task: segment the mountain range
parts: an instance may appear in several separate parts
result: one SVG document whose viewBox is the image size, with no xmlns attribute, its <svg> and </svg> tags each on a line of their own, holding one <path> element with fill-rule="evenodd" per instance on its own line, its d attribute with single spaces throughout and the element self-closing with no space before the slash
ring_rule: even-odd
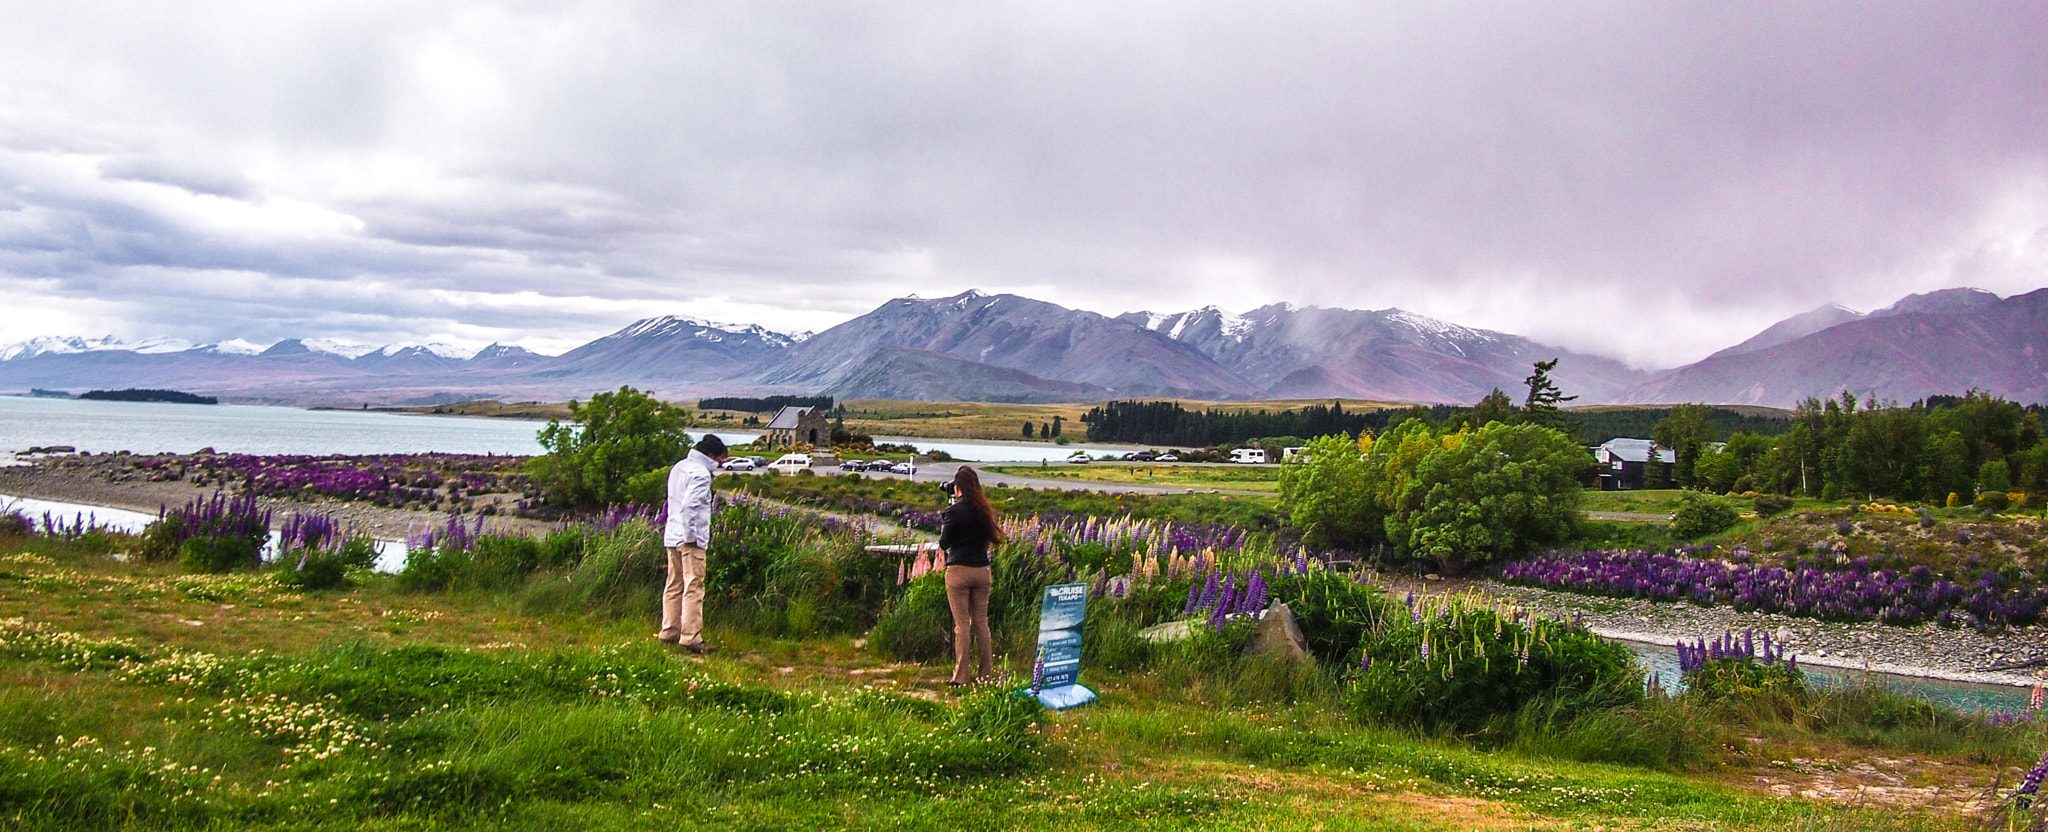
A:
<svg viewBox="0 0 2048 832">
<path fill-rule="evenodd" d="M 1397 309 L 1368 311 L 1273 304 L 1237 316 L 1212 307 L 1177 313 L 1134 312 L 1112 317 L 1015 295 L 968 292 L 940 299 L 899 298 L 825 332 L 793 334 L 674 316 L 648 318 L 555 357 L 497 343 L 475 352 L 438 344 L 373 346 L 333 340 L 292 339 L 265 346 L 239 341 L 197 345 L 172 339 L 44 338 L 0 348 L 0 390 L 161 387 L 217 396 L 228 401 L 282 404 L 433 404 L 475 398 L 559 400 L 629 384 L 675 400 L 710 395 L 829 394 L 839 398 L 1044 402 L 1160 397 L 1208 400 L 1328 399 L 1471 403 L 1498 387 L 1518 399 L 1533 362 L 1561 358 L 1552 378 L 1581 404 L 1699 402 L 1787 407 L 1809 396 L 1831 397 L 1843 391 L 1897 401 L 1974 389 L 2033 403 L 2048 395 L 2048 289 L 2006 298 L 1972 288 L 1920 294 L 1867 314 L 1832 305 L 1796 315 L 1695 364 L 1654 373 L 1547 345 L 1517 335 L 1465 327 Z"/>
</svg>

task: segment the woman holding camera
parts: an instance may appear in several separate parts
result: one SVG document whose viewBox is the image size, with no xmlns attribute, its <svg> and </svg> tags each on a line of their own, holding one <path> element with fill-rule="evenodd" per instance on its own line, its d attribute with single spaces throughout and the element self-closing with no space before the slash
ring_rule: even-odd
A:
<svg viewBox="0 0 2048 832">
<path fill-rule="evenodd" d="M 947 685 L 960 686 L 992 676 L 992 650 L 988 614 L 989 595 L 992 584 L 989 550 L 1005 538 L 974 469 L 963 465 L 944 487 L 954 500 L 945 511 L 938 545 L 944 554 L 944 578 L 954 626 L 955 667 Z M 969 675 L 970 656 L 978 657 L 978 671 Z"/>
</svg>

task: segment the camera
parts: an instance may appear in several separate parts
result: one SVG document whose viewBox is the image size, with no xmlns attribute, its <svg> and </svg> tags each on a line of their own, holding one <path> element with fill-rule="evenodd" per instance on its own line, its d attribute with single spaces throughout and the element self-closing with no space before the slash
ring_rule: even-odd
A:
<svg viewBox="0 0 2048 832">
<path fill-rule="evenodd" d="M 959 497 L 959 487 L 956 482 L 949 480 L 940 485 L 941 491 L 951 497 Z"/>
</svg>

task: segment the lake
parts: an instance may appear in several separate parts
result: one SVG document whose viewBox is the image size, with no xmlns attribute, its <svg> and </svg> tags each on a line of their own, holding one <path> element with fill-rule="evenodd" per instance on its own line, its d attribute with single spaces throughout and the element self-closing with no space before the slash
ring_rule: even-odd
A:
<svg viewBox="0 0 2048 832">
<path fill-rule="evenodd" d="M 465 453 L 472 454 L 535 455 L 542 452 L 535 438 L 543 423 L 536 421 L 233 405 L 193 405 L 0 397 L 0 454 L 40 447 L 67 445 L 88 452 L 189 453 L 208 447 L 223 453 L 318 455 L 343 454 Z M 1064 459 L 1076 450 L 1100 453 L 1124 450 L 1110 446 L 878 437 L 876 441 L 911 445 L 923 452 L 943 451 L 961 460 L 992 462 L 1032 462 Z M 759 433 L 721 430 L 715 433 L 730 444 L 751 443 Z"/>
</svg>

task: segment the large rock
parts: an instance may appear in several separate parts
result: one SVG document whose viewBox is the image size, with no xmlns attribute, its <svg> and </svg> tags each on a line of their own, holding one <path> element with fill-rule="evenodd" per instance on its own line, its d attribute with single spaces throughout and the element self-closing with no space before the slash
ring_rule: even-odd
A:
<svg viewBox="0 0 2048 832">
<path fill-rule="evenodd" d="M 1271 604 L 1260 619 L 1256 633 L 1246 648 L 1246 655 L 1260 655 L 1277 656 L 1289 659 L 1309 660 L 1310 656 L 1305 636 L 1297 620 L 1287 605 L 1276 601 Z"/>
</svg>

